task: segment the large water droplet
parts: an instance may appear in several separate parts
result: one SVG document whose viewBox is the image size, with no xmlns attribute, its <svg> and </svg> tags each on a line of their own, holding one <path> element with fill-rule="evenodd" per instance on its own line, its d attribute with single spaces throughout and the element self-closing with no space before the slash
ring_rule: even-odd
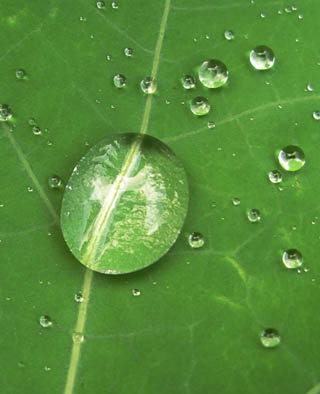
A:
<svg viewBox="0 0 320 394">
<path fill-rule="evenodd" d="M 300 147 L 292 145 L 291 145 L 284 148 L 279 152 L 278 159 L 280 164 L 285 170 L 294 172 L 300 170 L 305 164 L 305 156 L 303 151 Z"/>
<path fill-rule="evenodd" d="M 299 267 L 303 264 L 303 260 L 302 255 L 297 249 L 288 249 L 288 250 L 284 252 L 282 256 L 282 260 L 285 266 L 290 269 L 294 269 Z"/>
<path fill-rule="evenodd" d="M 62 181 L 60 177 L 56 175 L 52 175 L 48 180 L 48 183 L 49 187 L 53 189 L 57 189 L 61 188 L 62 184 Z"/>
<path fill-rule="evenodd" d="M 188 239 L 189 245 L 193 248 L 201 248 L 204 244 L 204 239 L 203 235 L 199 232 L 193 232 L 189 235 Z"/>
<path fill-rule="evenodd" d="M 46 315 L 41 315 L 39 321 L 40 325 L 44 328 L 48 328 L 48 327 L 52 326 L 52 321 L 50 317 Z"/>
<path fill-rule="evenodd" d="M 270 182 L 275 183 L 280 183 L 282 180 L 282 174 L 277 170 L 272 170 L 274 171 L 270 171 L 268 175 Z"/>
<path fill-rule="evenodd" d="M 191 75 L 184 75 L 181 81 L 182 82 L 182 86 L 186 89 L 191 89 L 195 88 L 196 84 L 196 82 L 195 78 Z"/>
<path fill-rule="evenodd" d="M 4 104 L 0 104 L 0 121 L 7 121 L 11 119 L 12 117 L 12 113 L 8 105 Z"/>
<path fill-rule="evenodd" d="M 281 338 L 277 330 L 272 328 L 267 328 L 261 333 L 261 337 L 260 337 L 262 345 L 267 348 L 272 348 L 276 347 L 280 344 L 281 340 Z"/>
<path fill-rule="evenodd" d="M 250 222 L 255 223 L 259 222 L 261 219 L 261 215 L 259 210 L 257 209 L 250 209 L 247 214 L 248 218 Z"/>
<path fill-rule="evenodd" d="M 257 46 L 257 47 L 253 49 L 250 53 L 250 61 L 253 67 L 258 70 L 265 70 L 269 69 L 274 65 L 275 61 L 275 56 L 273 52 L 270 47 L 264 46 Z"/>
<path fill-rule="evenodd" d="M 156 82 L 150 77 L 145 77 L 140 83 L 141 90 L 146 94 L 151 94 L 155 93 L 157 86 Z"/>
<path fill-rule="evenodd" d="M 191 102 L 190 108 L 193 114 L 198 115 L 196 116 L 201 116 L 205 115 L 209 113 L 211 107 L 207 99 L 203 97 L 195 97 Z"/>
<path fill-rule="evenodd" d="M 167 146 L 157 139 L 148 135 L 126 133 L 110 135 L 90 149 L 77 165 L 67 184 L 62 204 L 61 217 L 61 224 L 64 237 L 70 249 L 77 259 L 89 268 L 102 273 L 117 274 L 132 272 L 148 266 L 164 255 L 176 240 L 181 229 L 187 211 L 188 197 L 188 188 L 186 175 L 182 165 L 176 156 Z"/>
<path fill-rule="evenodd" d="M 209 88 L 218 88 L 226 84 L 228 77 L 228 72 L 227 68 L 224 63 L 218 60 L 212 59 L 204 61 L 200 67 L 199 72 L 199 79 L 203 85 Z"/>
<path fill-rule="evenodd" d="M 113 80 L 115 87 L 120 88 L 122 88 L 126 86 L 126 79 L 124 75 L 120 74 L 116 74 L 113 78 Z"/>
</svg>

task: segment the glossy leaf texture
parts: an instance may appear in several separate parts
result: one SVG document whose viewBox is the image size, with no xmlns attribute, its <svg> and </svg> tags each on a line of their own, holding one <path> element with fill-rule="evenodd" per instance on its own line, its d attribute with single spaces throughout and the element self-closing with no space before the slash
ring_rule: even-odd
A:
<svg viewBox="0 0 320 394">
<path fill-rule="evenodd" d="M 0 103 L 9 105 L 13 113 L 12 130 L 2 121 L 0 127 L 2 165 L 1 169 L 0 292 L 1 359 L 0 382 L 6 394 L 23 393 L 80 394 L 91 393 L 158 394 L 240 393 L 251 394 L 320 393 L 319 314 L 319 167 L 320 122 L 313 117 L 313 111 L 320 111 L 319 92 L 320 53 L 316 35 L 320 13 L 317 1 L 238 0 L 166 1 L 119 0 L 117 9 L 108 0 L 100 10 L 94 1 L 67 2 L 34 0 L 29 2 L 3 0 L 0 5 L 2 41 L 0 59 Z M 63 189 L 50 189 L 47 179 L 58 174 L 66 184 L 74 166 L 89 148 L 108 135 L 120 132 L 146 132 L 167 144 L 183 162 L 190 187 L 189 212 L 181 235 L 171 250 L 156 264 L 137 273 L 114 277 L 95 273 L 82 267 L 71 254 L 62 237 L 59 218 Z M 208 90 L 199 85 L 186 91 L 181 84 L 182 75 L 195 75 L 205 59 L 218 59 L 228 67 L 229 77 L 227 85 L 219 89 Z M 301 147 L 307 161 L 299 172 L 291 173 L 282 170 L 277 159 L 277 152 L 290 145 Z M 249 52 L 261 44 L 273 49 L 277 61 L 270 70 L 256 71 L 249 62 Z M 290 249 L 299 250 L 304 262 L 301 271 L 287 269 L 282 262 L 282 253 Z M 208 116 L 196 117 L 190 111 L 190 101 L 197 96 L 206 97 L 212 106 Z M 280 345 L 272 349 L 263 348 L 260 339 L 263 329 L 275 328 L 281 337 Z M 152 95 L 143 95 L 139 82 L 148 75 L 157 79 L 157 91 Z M 198 249 L 189 248 L 188 235 L 193 232 L 202 232 L 206 244 Z M 270 183 L 267 173 L 280 169 L 283 179 L 281 183 Z M 118 90 L 112 82 L 115 74 L 126 76 L 126 86 Z M 259 210 L 262 219 L 254 223 L 248 220 L 248 210 Z M 53 324 L 46 328 L 39 325 L 40 316 L 49 316 Z M 225 39 L 225 30 L 233 30 L 234 40 Z M 77 303 L 73 297 L 81 291 L 84 301 Z M 133 50 L 132 56 L 125 56 L 125 47 Z"/>
</svg>

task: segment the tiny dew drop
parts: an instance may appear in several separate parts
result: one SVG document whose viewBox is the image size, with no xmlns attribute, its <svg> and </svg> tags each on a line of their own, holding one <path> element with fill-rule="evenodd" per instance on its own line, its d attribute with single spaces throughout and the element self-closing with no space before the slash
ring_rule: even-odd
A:
<svg viewBox="0 0 320 394">
<path fill-rule="evenodd" d="M 33 118 L 29 118 L 28 123 L 30 126 L 35 126 L 36 124 L 36 120 Z"/>
<path fill-rule="evenodd" d="M 316 120 L 320 120 L 320 111 L 314 111 L 312 116 L 314 116 L 312 117 Z"/>
<path fill-rule="evenodd" d="M 157 86 L 156 82 L 150 77 L 146 77 L 140 82 L 140 86 L 143 93 L 147 94 L 151 94 L 155 93 Z"/>
<path fill-rule="evenodd" d="M 106 55 L 106 59 L 107 61 L 111 61 L 112 59 L 111 55 Z"/>
<path fill-rule="evenodd" d="M 78 303 L 82 303 L 84 300 L 84 298 L 81 292 L 79 292 L 74 295 L 74 300 Z"/>
<path fill-rule="evenodd" d="M 56 175 L 54 175 L 49 178 L 48 183 L 49 187 L 53 189 L 59 189 L 62 185 L 62 181 L 60 177 Z"/>
<path fill-rule="evenodd" d="M 130 57 L 133 55 L 133 49 L 128 47 L 127 46 L 124 50 L 124 52 L 125 56 Z"/>
<path fill-rule="evenodd" d="M 283 264 L 287 267 L 285 268 L 294 269 L 300 267 L 303 263 L 303 258 L 301 253 L 296 249 L 289 249 L 283 253 L 282 258 Z"/>
<path fill-rule="evenodd" d="M 268 175 L 270 182 L 275 183 L 280 183 L 282 180 L 282 173 L 281 175 L 280 171 L 276 170 L 273 170 L 269 172 Z"/>
<path fill-rule="evenodd" d="M 195 97 L 191 102 L 190 108 L 193 114 L 199 116 L 203 116 L 209 113 L 211 107 L 207 99 L 203 97 Z"/>
<path fill-rule="evenodd" d="M 97 8 L 100 9 L 104 9 L 105 8 L 105 4 L 104 1 L 97 1 L 96 4 Z"/>
<path fill-rule="evenodd" d="M 208 128 L 211 129 L 216 127 L 216 126 L 215 122 L 209 121 L 207 124 Z"/>
<path fill-rule="evenodd" d="M 196 87 L 196 82 L 195 78 L 191 75 L 184 75 L 182 79 L 181 80 L 182 86 L 186 89 L 192 89 Z"/>
<path fill-rule="evenodd" d="M 122 88 L 126 86 L 126 80 L 125 76 L 124 76 L 121 74 L 116 74 L 113 78 L 113 82 L 115 86 L 115 87 L 120 88 Z"/>
<path fill-rule="evenodd" d="M 310 84 L 308 84 L 306 88 L 306 90 L 310 92 L 314 90 L 313 86 Z"/>
<path fill-rule="evenodd" d="M 119 6 L 118 2 L 113 1 L 112 4 L 112 8 L 114 9 L 118 9 L 119 7 Z"/>
<path fill-rule="evenodd" d="M 7 121 L 11 119 L 12 117 L 12 113 L 8 105 L 4 104 L 0 104 L 0 121 Z"/>
<path fill-rule="evenodd" d="M 140 296 L 141 295 L 141 291 L 138 289 L 133 289 L 132 291 L 132 295 L 135 296 Z"/>
<path fill-rule="evenodd" d="M 28 186 L 27 189 L 28 192 L 33 192 L 33 188 L 30 186 Z"/>
<path fill-rule="evenodd" d="M 225 39 L 229 41 L 234 39 L 235 37 L 235 36 L 232 30 L 226 30 L 224 33 L 224 35 Z"/>
<path fill-rule="evenodd" d="M 51 368 L 47 366 L 45 366 L 44 369 L 46 372 L 50 372 L 51 370 Z"/>
<path fill-rule="evenodd" d="M 278 159 L 280 164 L 285 170 L 293 172 L 296 171 L 300 170 L 305 164 L 305 156 L 303 151 L 300 147 L 292 145 L 288 146 L 284 147 L 286 148 L 281 149 L 278 155 Z"/>
<path fill-rule="evenodd" d="M 240 199 L 238 198 L 233 198 L 232 201 L 233 205 L 236 206 L 240 205 Z"/>
<path fill-rule="evenodd" d="M 200 67 L 199 72 L 199 77 L 200 81 L 205 87 L 210 88 L 218 88 L 226 84 L 228 77 L 228 72 L 227 68 L 224 63 L 218 60 L 214 59 L 210 59 L 203 62 Z"/>
<path fill-rule="evenodd" d="M 191 247 L 194 248 L 201 248 L 204 244 L 205 243 L 203 235 L 199 232 L 193 232 L 189 235 L 188 240 L 188 242 Z"/>
<path fill-rule="evenodd" d="M 260 339 L 263 346 L 267 348 L 272 348 L 277 347 L 280 343 L 281 342 L 281 338 L 277 330 L 272 328 L 267 328 L 266 330 L 265 328 L 261 334 Z"/>
<path fill-rule="evenodd" d="M 52 326 L 52 322 L 50 317 L 46 315 L 41 315 L 39 321 L 40 325 L 44 328 L 48 328 L 48 327 Z"/>
<path fill-rule="evenodd" d="M 82 333 L 78 332 L 74 332 L 72 335 L 73 342 L 76 344 L 82 343 L 84 340 L 84 335 Z"/>
<path fill-rule="evenodd" d="M 37 136 L 42 134 L 40 127 L 36 126 L 33 126 L 32 131 L 34 135 L 38 135 Z"/>
<path fill-rule="evenodd" d="M 259 210 L 257 209 L 250 209 L 247 214 L 247 216 L 250 222 L 255 223 L 259 222 L 261 219 L 261 215 Z"/>
<path fill-rule="evenodd" d="M 257 47 L 253 49 L 250 53 L 250 61 L 253 67 L 258 70 L 265 70 L 269 69 L 274 65 L 275 61 L 275 56 L 271 48 L 270 48 L 266 46 L 257 46 Z"/>
<path fill-rule="evenodd" d="M 24 79 L 26 76 L 26 74 L 24 70 L 22 69 L 17 69 L 15 75 L 16 73 L 16 78 L 20 80 Z"/>
</svg>

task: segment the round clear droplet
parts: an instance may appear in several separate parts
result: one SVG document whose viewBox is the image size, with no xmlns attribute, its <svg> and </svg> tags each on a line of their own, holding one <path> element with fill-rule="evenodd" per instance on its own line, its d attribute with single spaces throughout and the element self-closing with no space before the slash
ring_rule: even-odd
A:
<svg viewBox="0 0 320 394">
<path fill-rule="evenodd" d="M 310 84 L 308 84 L 306 88 L 308 92 L 309 91 L 310 92 L 314 90 L 313 86 Z"/>
<path fill-rule="evenodd" d="M 112 8 L 114 9 L 118 9 L 119 7 L 119 6 L 118 2 L 113 1 L 112 4 Z"/>
<path fill-rule="evenodd" d="M 285 170 L 293 172 L 296 171 L 300 170 L 305 164 L 305 156 L 303 151 L 300 147 L 292 145 L 291 145 L 284 148 L 279 152 L 278 159 L 280 164 Z"/>
<path fill-rule="evenodd" d="M 313 118 L 316 120 L 320 120 L 320 111 L 314 111 L 313 114 Z"/>
<path fill-rule="evenodd" d="M 234 39 L 235 37 L 235 36 L 232 30 L 226 30 L 224 33 L 224 35 L 225 39 L 229 41 Z"/>
<path fill-rule="evenodd" d="M 247 216 L 250 222 L 255 223 L 259 222 L 261 219 L 261 215 L 259 210 L 257 209 L 250 209 L 247 214 Z"/>
<path fill-rule="evenodd" d="M 205 97 L 195 97 L 191 102 L 190 108 L 193 114 L 197 115 L 198 116 L 203 116 L 209 113 L 211 107 L 208 101 Z"/>
<path fill-rule="evenodd" d="M 266 330 L 265 328 L 261 334 L 261 335 L 260 339 L 263 346 L 267 348 L 274 348 L 278 346 L 281 342 L 281 338 L 278 331 L 275 329 L 271 328 L 267 328 Z"/>
<path fill-rule="evenodd" d="M 157 86 L 156 81 L 151 78 L 152 77 L 146 77 L 140 82 L 140 86 L 143 93 L 147 94 L 151 94 L 155 93 Z"/>
<path fill-rule="evenodd" d="M 122 88 L 126 86 L 126 79 L 124 75 L 120 74 L 116 74 L 113 78 L 113 82 L 115 86 L 115 87 L 120 88 Z"/>
<path fill-rule="evenodd" d="M 199 72 L 199 78 L 201 82 L 205 87 L 212 88 L 218 88 L 226 84 L 228 77 L 228 72 L 227 67 L 221 61 L 214 59 L 204 61 L 200 67 Z"/>
<path fill-rule="evenodd" d="M 81 292 L 79 292 L 74 295 L 74 300 L 78 303 L 82 303 L 84 300 L 84 298 Z"/>
<path fill-rule="evenodd" d="M 191 75 L 184 75 L 181 81 L 182 85 L 185 89 L 192 89 L 196 87 L 196 82 L 195 78 Z"/>
<path fill-rule="evenodd" d="M 288 250 L 284 252 L 282 256 L 282 260 L 286 268 L 293 269 L 300 267 L 303 263 L 303 258 L 301 253 L 296 249 L 288 249 Z"/>
<path fill-rule="evenodd" d="M 12 113 L 8 105 L 4 104 L 0 104 L 0 121 L 7 121 L 11 119 L 12 117 Z"/>
<path fill-rule="evenodd" d="M 127 46 L 124 50 L 124 52 L 125 56 L 130 57 L 133 55 L 133 49 L 128 47 Z"/>
<path fill-rule="evenodd" d="M 92 270 L 108 274 L 122 274 L 136 271 L 148 266 L 157 261 L 166 253 L 176 240 L 179 234 L 187 212 L 188 198 L 188 186 L 185 171 L 180 161 L 169 147 L 156 138 L 146 135 L 132 133 L 118 134 L 110 135 L 91 148 L 84 157 L 80 160 L 67 183 L 63 199 L 61 213 L 61 225 L 64 238 L 71 251 L 80 262 Z"/>
<path fill-rule="evenodd" d="M 207 124 L 208 128 L 211 129 L 215 128 L 216 126 L 215 122 L 209 121 Z"/>
<path fill-rule="evenodd" d="M 141 291 L 138 289 L 133 289 L 132 291 L 132 295 L 135 296 L 140 296 L 141 295 Z"/>
<path fill-rule="evenodd" d="M 104 9 L 105 8 L 105 4 L 104 1 L 97 1 L 96 4 L 97 8 L 100 9 Z"/>
<path fill-rule="evenodd" d="M 270 182 L 275 183 L 280 183 L 282 180 L 282 173 L 281 175 L 280 171 L 276 170 L 273 170 L 269 172 L 268 175 Z"/>
<path fill-rule="evenodd" d="M 194 248 L 201 248 L 204 244 L 204 239 L 203 235 L 199 232 L 193 232 L 189 235 L 188 240 L 188 242 L 191 247 Z"/>
<path fill-rule="evenodd" d="M 257 46 L 257 47 L 253 49 L 250 53 L 250 61 L 253 67 L 258 70 L 265 70 L 269 69 L 274 65 L 275 61 L 275 56 L 271 48 L 270 48 L 266 46 Z"/>
<path fill-rule="evenodd" d="M 76 343 L 82 343 L 84 340 L 84 335 L 82 333 L 78 332 L 74 332 L 72 335 L 73 342 Z"/>
<path fill-rule="evenodd" d="M 48 180 L 48 183 L 49 187 L 53 189 L 57 189 L 61 188 L 62 184 L 62 181 L 60 177 L 56 175 L 52 175 Z"/>
<path fill-rule="evenodd" d="M 32 131 L 34 135 L 38 135 L 37 136 L 42 134 L 40 127 L 36 126 L 33 126 Z"/>
<path fill-rule="evenodd" d="M 240 204 L 240 199 L 235 197 L 235 198 L 232 199 L 232 202 L 234 206 L 239 206 Z"/>
<path fill-rule="evenodd" d="M 22 69 L 18 69 L 20 70 L 16 70 L 16 78 L 20 80 L 24 79 L 26 76 L 26 74 L 24 70 Z"/>
<path fill-rule="evenodd" d="M 48 327 L 52 326 L 52 321 L 50 317 L 46 315 L 41 315 L 39 321 L 40 325 L 44 328 L 48 328 Z"/>
</svg>

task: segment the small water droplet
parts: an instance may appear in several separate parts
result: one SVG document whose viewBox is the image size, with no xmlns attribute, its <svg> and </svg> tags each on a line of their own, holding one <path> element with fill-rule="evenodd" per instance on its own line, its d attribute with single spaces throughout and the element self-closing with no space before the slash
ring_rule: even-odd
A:
<svg viewBox="0 0 320 394">
<path fill-rule="evenodd" d="M 273 170 L 269 172 L 268 175 L 270 182 L 275 183 L 280 183 L 282 180 L 282 173 L 281 175 L 280 171 L 276 170 Z"/>
<path fill-rule="evenodd" d="M 314 116 L 312 117 L 316 120 L 320 120 L 320 111 L 314 111 L 312 116 Z"/>
<path fill-rule="evenodd" d="M 119 7 L 119 6 L 118 2 L 113 1 L 112 4 L 112 8 L 114 9 L 118 9 Z"/>
<path fill-rule="evenodd" d="M 292 5 L 291 7 L 292 11 L 297 11 L 298 9 L 299 8 L 295 5 Z"/>
<path fill-rule="evenodd" d="M 269 69 L 274 65 L 275 61 L 275 56 L 273 52 L 270 47 L 264 46 L 257 46 L 257 47 L 253 49 L 250 53 L 250 61 L 253 67 L 258 70 L 265 70 Z"/>
<path fill-rule="evenodd" d="M 166 99 L 165 102 L 168 106 L 171 102 L 169 101 L 171 100 Z"/>
<path fill-rule="evenodd" d="M 124 52 L 125 56 L 130 57 L 133 55 L 133 49 L 129 47 L 126 47 L 124 50 Z"/>
<path fill-rule="evenodd" d="M 78 343 L 78 344 L 83 342 L 84 340 L 84 335 L 82 333 L 78 332 L 74 332 L 72 335 L 72 339 L 74 343 Z"/>
<path fill-rule="evenodd" d="M 25 364 L 21 361 L 18 362 L 18 367 L 20 368 L 24 368 L 25 366 Z"/>
<path fill-rule="evenodd" d="M 263 346 L 267 348 L 272 348 L 277 347 L 280 343 L 281 342 L 281 338 L 277 330 L 272 328 L 267 328 L 266 330 L 265 328 L 261 334 L 260 339 Z"/>
<path fill-rule="evenodd" d="M 32 130 L 33 134 L 39 136 L 37 135 L 41 135 L 42 132 L 41 131 L 40 127 L 36 126 L 33 126 Z"/>
<path fill-rule="evenodd" d="M 82 303 L 84 300 L 84 298 L 81 292 L 79 292 L 74 295 L 74 300 L 78 303 Z"/>
<path fill-rule="evenodd" d="M 206 33 L 205 37 L 208 41 L 210 38 L 211 37 L 207 34 Z"/>
<path fill-rule="evenodd" d="M 106 55 L 106 59 L 107 61 L 111 61 L 112 59 L 111 55 Z"/>
<path fill-rule="evenodd" d="M 147 94 L 151 94 L 155 93 L 157 86 L 156 81 L 154 80 L 150 77 L 146 77 L 140 82 L 140 86 L 143 93 Z"/>
<path fill-rule="evenodd" d="M 308 267 L 304 268 L 304 272 L 306 273 L 310 271 L 310 268 L 306 268 Z"/>
<path fill-rule="evenodd" d="M 288 250 L 284 252 L 282 256 L 282 260 L 285 266 L 290 269 L 294 269 L 300 267 L 303 263 L 303 259 L 301 253 L 296 249 L 288 249 Z"/>
<path fill-rule="evenodd" d="M 313 86 L 309 83 L 306 88 L 306 90 L 310 92 L 314 90 Z"/>
<path fill-rule="evenodd" d="M 212 88 L 218 88 L 226 84 L 228 77 L 228 70 L 225 64 L 221 61 L 214 59 L 210 59 L 212 60 L 207 60 L 202 63 L 199 70 L 199 78 L 201 82 L 205 87 Z"/>
<path fill-rule="evenodd" d="M 216 126 L 215 122 L 209 121 L 207 124 L 208 128 L 211 129 L 215 128 Z"/>
<path fill-rule="evenodd" d="M 261 215 L 259 210 L 257 209 L 250 209 L 247 214 L 247 216 L 250 222 L 255 223 L 259 222 L 261 219 Z"/>
<path fill-rule="evenodd" d="M 184 75 L 182 79 L 181 78 L 182 86 L 186 89 L 192 89 L 196 87 L 196 82 L 195 78 L 191 75 Z"/>
<path fill-rule="evenodd" d="M 126 79 L 124 75 L 120 74 L 116 74 L 113 78 L 113 82 L 115 86 L 115 87 L 120 88 L 122 88 L 126 86 Z"/>
<path fill-rule="evenodd" d="M 12 113 L 8 105 L 4 104 L 0 104 L 0 121 L 7 121 L 11 119 L 12 117 Z"/>
<path fill-rule="evenodd" d="M 292 145 L 291 145 L 284 148 L 279 152 L 278 159 L 280 164 L 285 170 L 294 172 L 300 170 L 305 164 L 305 157 L 304 153 L 302 149 L 296 146 Z"/>
<path fill-rule="evenodd" d="M 201 116 L 205 115 L 209 113 L 211 107 L 207 99 L 203 97 L 195 97 L 191 102 L 190 108 L 193 114 L 198 115 L 196 116 Z"/>
<path fill-rule="evenodd" d="M 233 197 L 232 202 L 234 206 L 239 206 L 240 204 L 240 199 L 238 198 L 234 198 Z"/>
<path fill-rule="evenodd" d="M 232 30 L 227 30 L 224 32 L 224 36 L 226 40 L 231 41 L 229 40 L 234 40 L 235 36 Z"/>
<path fill-rule="evenodd" d="M 96 4 L 97 8 L 100 9 L 104 9 L 105 8 L 105 4 L 104 1 L 97 1 Z"/>
<path fill-rule="evenodd" d="M 52 321 L 50 317 L 46 315 L 42 315 L 39 320 L 40 324 L 43 328 L 47 328 L 51 326 L 52 326 Z"/>
<path fill-rule="evenodd" d="M 66 189 L 71 190 L 72 190 L 72 186 L 68 184 L 66 185 Z"/>
<path fill-rule="evenodd" d="M 60 177 L 56 175 L 52 175 L 48 180 L 48 184 L 50 188 L 55 189 L 59 189 L 62 185 L 62 181 Z"/>
<path fill-rule="evenodd" d="M 30 186 L 28 186 L 27 189 L 28 192 L 33 192 L 33 188 Z"/>
<path fill-rule="evenodd" d="M 188 242 L 191 247 L 194 248 L 199 248 L 203 247 L 204 243 L 205 243 L 203 235 L 199 232 L 193 232 L 189 235 L 188 240 Z"/>
<path fill-rule="evenodd" d="M 298 17 L 299 20 L 303 19 L 303 15 L 301 14 L 299 14 Z"/>
<path fill-rule="evenodd" d="M 28 123 L 30 126 L 35 126 L 36 124 L 36 120 L 33 118 L 29 118 Z"/>
<path fill-rule="evenodd" d="M 284 9 L 286 13 L 291 13 L 292 11 L 292 9 L 288 7 L 287 7 Z"/>
<path fill-rule="evenodd" d="M 266 14 L 263 12 L 261 12 L 260 15 L 261 18 L 266 18 Z"/>
<path fill-rule="evenodd" d="M 86 17 L 82 16 L 79 17 L 81 18 L 79 18 L 81 22 L 86 22 L 87 21 Z"/>
<path fill-rule="evenodd" d="M 133 289 L 132 292 L 133 296 L 140 296 L 141 295 L 141 291 L 138 289 Z"/>
<path fill-rule="evenodd" d="M 51 368 L 47 366 L 45 366 L 44 369 L 46 372 L 50 372 L 51 370 Z"/>
<path fill-rule="evenodd" d="M 26 75 L 26 72 L 22 69 L 17 69 L 15 75 L 16 73 L 16 78 L 20 80 L 25 79 Z"/>
</svg>

